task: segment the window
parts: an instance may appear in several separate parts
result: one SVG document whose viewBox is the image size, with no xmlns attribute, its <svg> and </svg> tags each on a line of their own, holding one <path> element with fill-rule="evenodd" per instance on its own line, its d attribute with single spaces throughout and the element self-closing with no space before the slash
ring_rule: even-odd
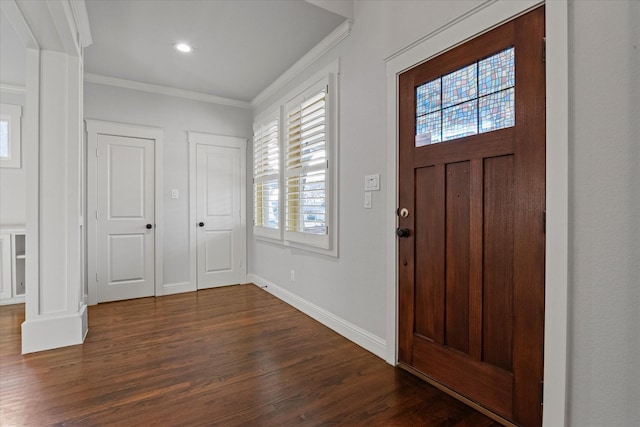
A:
<svg viewBox="0 0 640 427">
<path fill-rule="evenodd" d="M 416 147 L 422 146 L 514 126 L 515 122 L 515 67 L 514 48 L 512 47 L 482 60 L 426 83 L 416 88 Z"/>
<path fill-rule="evenodd" d="M 328 249 L 327 200 L 327 172 L 328 168 L 327 147 L 327 105 L 328 85 L 326 81 L 322 81 L 288 103 L 285 108 L 286 124 L 286 201 L 286 221 L 285 236 L 287 240 L 310 244 Z"/>
<path fill-rule="evenodd" d="M 17 105 L 4 104 L 0 104 L 0 167 L 11 168 L 21 168 L 21 121 L 22 107 Z"/>
<path fill-rule="evenodd" d="M 276 104 L 271 113 L 261 114 L 254 123 L 254 234 L 259 238 L 268 238 L 286 245 L 330 255 L 337 256 L 337 238 L 334 222 L 337 215 L 336 192 L 336 181 L 333 175 L 336 167 L 336 125 L 337 109 L 335 105 L 336 91 L 335 77 L 338 67 L 337 61 Z"/>
<path fill-rule="evenodd" d="M 279 191 L 280 187 L 279 108 L 278 112 L 270 115 L 262 122 L 254 125 L 254 165 L 253 174 L 254 196 L 254 230 L 256 234 L 268 237 L 280 238 L 280 220 Z"/>
</svg>

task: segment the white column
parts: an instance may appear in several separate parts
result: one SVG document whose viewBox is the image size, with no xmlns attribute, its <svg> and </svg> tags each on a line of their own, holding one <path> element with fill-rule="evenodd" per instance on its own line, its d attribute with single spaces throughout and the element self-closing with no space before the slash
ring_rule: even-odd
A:
<svg viewBox="0 0 640 427">
<path fill-rule="evenodd" d="M 45 50 L 27 49 L 27 84 L 25 145 L 27 174 L 27 238 L 26 319 L 22 326 L 22 352 L 27 353 L 82 343 L 87 331 L 87 315 L 81 283 L 81 206 L 82 82 L 81 58 L 64 53 Z"/>
</svg>

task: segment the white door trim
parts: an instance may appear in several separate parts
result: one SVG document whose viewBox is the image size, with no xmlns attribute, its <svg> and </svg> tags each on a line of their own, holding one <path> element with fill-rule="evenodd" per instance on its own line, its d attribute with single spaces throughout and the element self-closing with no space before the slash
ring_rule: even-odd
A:
<svg viewBox="0 0 640 427">
<path fill-rule="evenodd" d="M 568 271 L 568 173 L 569 169 L 568 146 L 568 11 L 567 0 L 548 1 L 534 0 L 518 1 L 499 0 L 485 2 L 473 8 L 469 12 L 387 58 L 387 165 L 389 185 L 388 200 L 386 256 L 387 260 L 387 311 L 386 315 L 387 335 L 387 362 L 393 365 L 397 364 L 397 318 L 398 314 L 397 283 L 397 244 L 395 234 L 397 219 L 395 211 L 398 201 L 397 113 L 398 77 L 400 73 L 499 25 L 541 4 L 546 4 L 546 192 L 545 324 L 544 351 L 544 401 L 543 426 L 563 426 L 566 420 L 567 383 Z"/>
<path fill-rule="evenodd" d="M 87 268 L 88 282 L 87 287 L 88 305 L 97 305 L 97 283 L 96 279 L 97 265 L 97 222 L 95 213 L 98 207 L 97 202 L 97 159 L 96 155 L 98 135 L 111 135 L 115 136 L 150 139 L 154 140 L 155 152 L 154 166 L 155 170 L 155 190 L 154 194 L 155 224 L 155 242 L 154 255 L 155 263 L 154 270 L 155 280 L 154 287 L 156 296 L 162 295 L 163 273 L 163 230 L 164 226 L 163 213 L 163 144 L 164 130 L 157 128 L 129 124 L 85 119 L 87 135 L 87 236 Z"/>
<path fill-rule="evenodd" d="M 197 217 L 196 182 L 196 146 L 199 144 L 223 147 L 238 148 L 240 153 L 240 163 L 241 167 L 240 174 L 240 204 L 240 216 L 242 235 L 240 240 L 242 244 L 241 252 L 242 254 L 241 283 L 246 282 L 247 257 L 246 246 L 246 153 L 247 139 L 238 137 L 226 136 L 194 132 L 188 131 L 189 155 L 189 229 L 190 263 L 190 281 L 193 287 L 197 290 L 197 248 L 196 225 Z"/>
</svg>

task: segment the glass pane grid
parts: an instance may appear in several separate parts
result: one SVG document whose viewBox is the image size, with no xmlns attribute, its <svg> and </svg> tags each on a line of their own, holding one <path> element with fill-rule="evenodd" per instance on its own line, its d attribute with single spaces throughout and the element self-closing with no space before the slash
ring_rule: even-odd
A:
<svg viewBox="0 0 640 427">
<path fill-rule="evenodd" d="M 456 71 L 442 77 L 442 86 L 443 108 L 449 107 L 472 99 L 477 97 L 477 63 L 475 63 Z"/>
<path fill-rule="evenodd" d="M 487 58 L 479 62 L 478 79 L 480 96 L 497 92 L 515 86 L 515 65 L 514 48 L 510 48 Z"/>
<path fill-rule="evenodd" d="M 515 104 L 514 87 L 509 89 L 488 95 L 479 99 L 479 104 L 480 132 L 488 132 L 494 130 L 510 127 L 515 125 Z"/>
<path fill-rule="evenodd" d="M 489 57 L 416 87 L 415 100 L 416 121 L 415 146 L 418 147 L 514 126 L 515 122 L 515 49 L 511 47 Z"/>
<path fill-rule="evenodd" d="M 463 137 L 473 135 L 478 133 L 477 118 L 477 100 L 473 100 L 468 102 L 450 107 L 442 111 L 442 140 L 445 141 Z"/>
</svg>

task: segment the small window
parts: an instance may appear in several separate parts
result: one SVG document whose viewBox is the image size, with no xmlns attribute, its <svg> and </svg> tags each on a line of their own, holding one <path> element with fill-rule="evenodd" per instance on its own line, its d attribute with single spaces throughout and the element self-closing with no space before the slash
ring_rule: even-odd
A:
<svg viewBox="0 0 640 427">
<path fill-rule="evenodd" d="M 514 126 L 515 122 L 515 67 L 514 48 L 512 47 L 482 60 L 416 87 L 416 146 L 418 147 Z"/>
<path fill-rule="evenodd" d="M 254 124 L 254 165 L 253 174 L 254 196 L 254 231 L 256 235 L 274 238 L 280 238 L 280 208 L 279 203 L 280 185 L 279 110 L 275 113 L 271 114 L 261 122 Z"/>
<path fill-rule="evenodd" d="M 22 107 L 17 105 L 4 104 L 0 104 L 0 167 L 9 168 L 21 168 L 21 123 Z"/>
</svg>

